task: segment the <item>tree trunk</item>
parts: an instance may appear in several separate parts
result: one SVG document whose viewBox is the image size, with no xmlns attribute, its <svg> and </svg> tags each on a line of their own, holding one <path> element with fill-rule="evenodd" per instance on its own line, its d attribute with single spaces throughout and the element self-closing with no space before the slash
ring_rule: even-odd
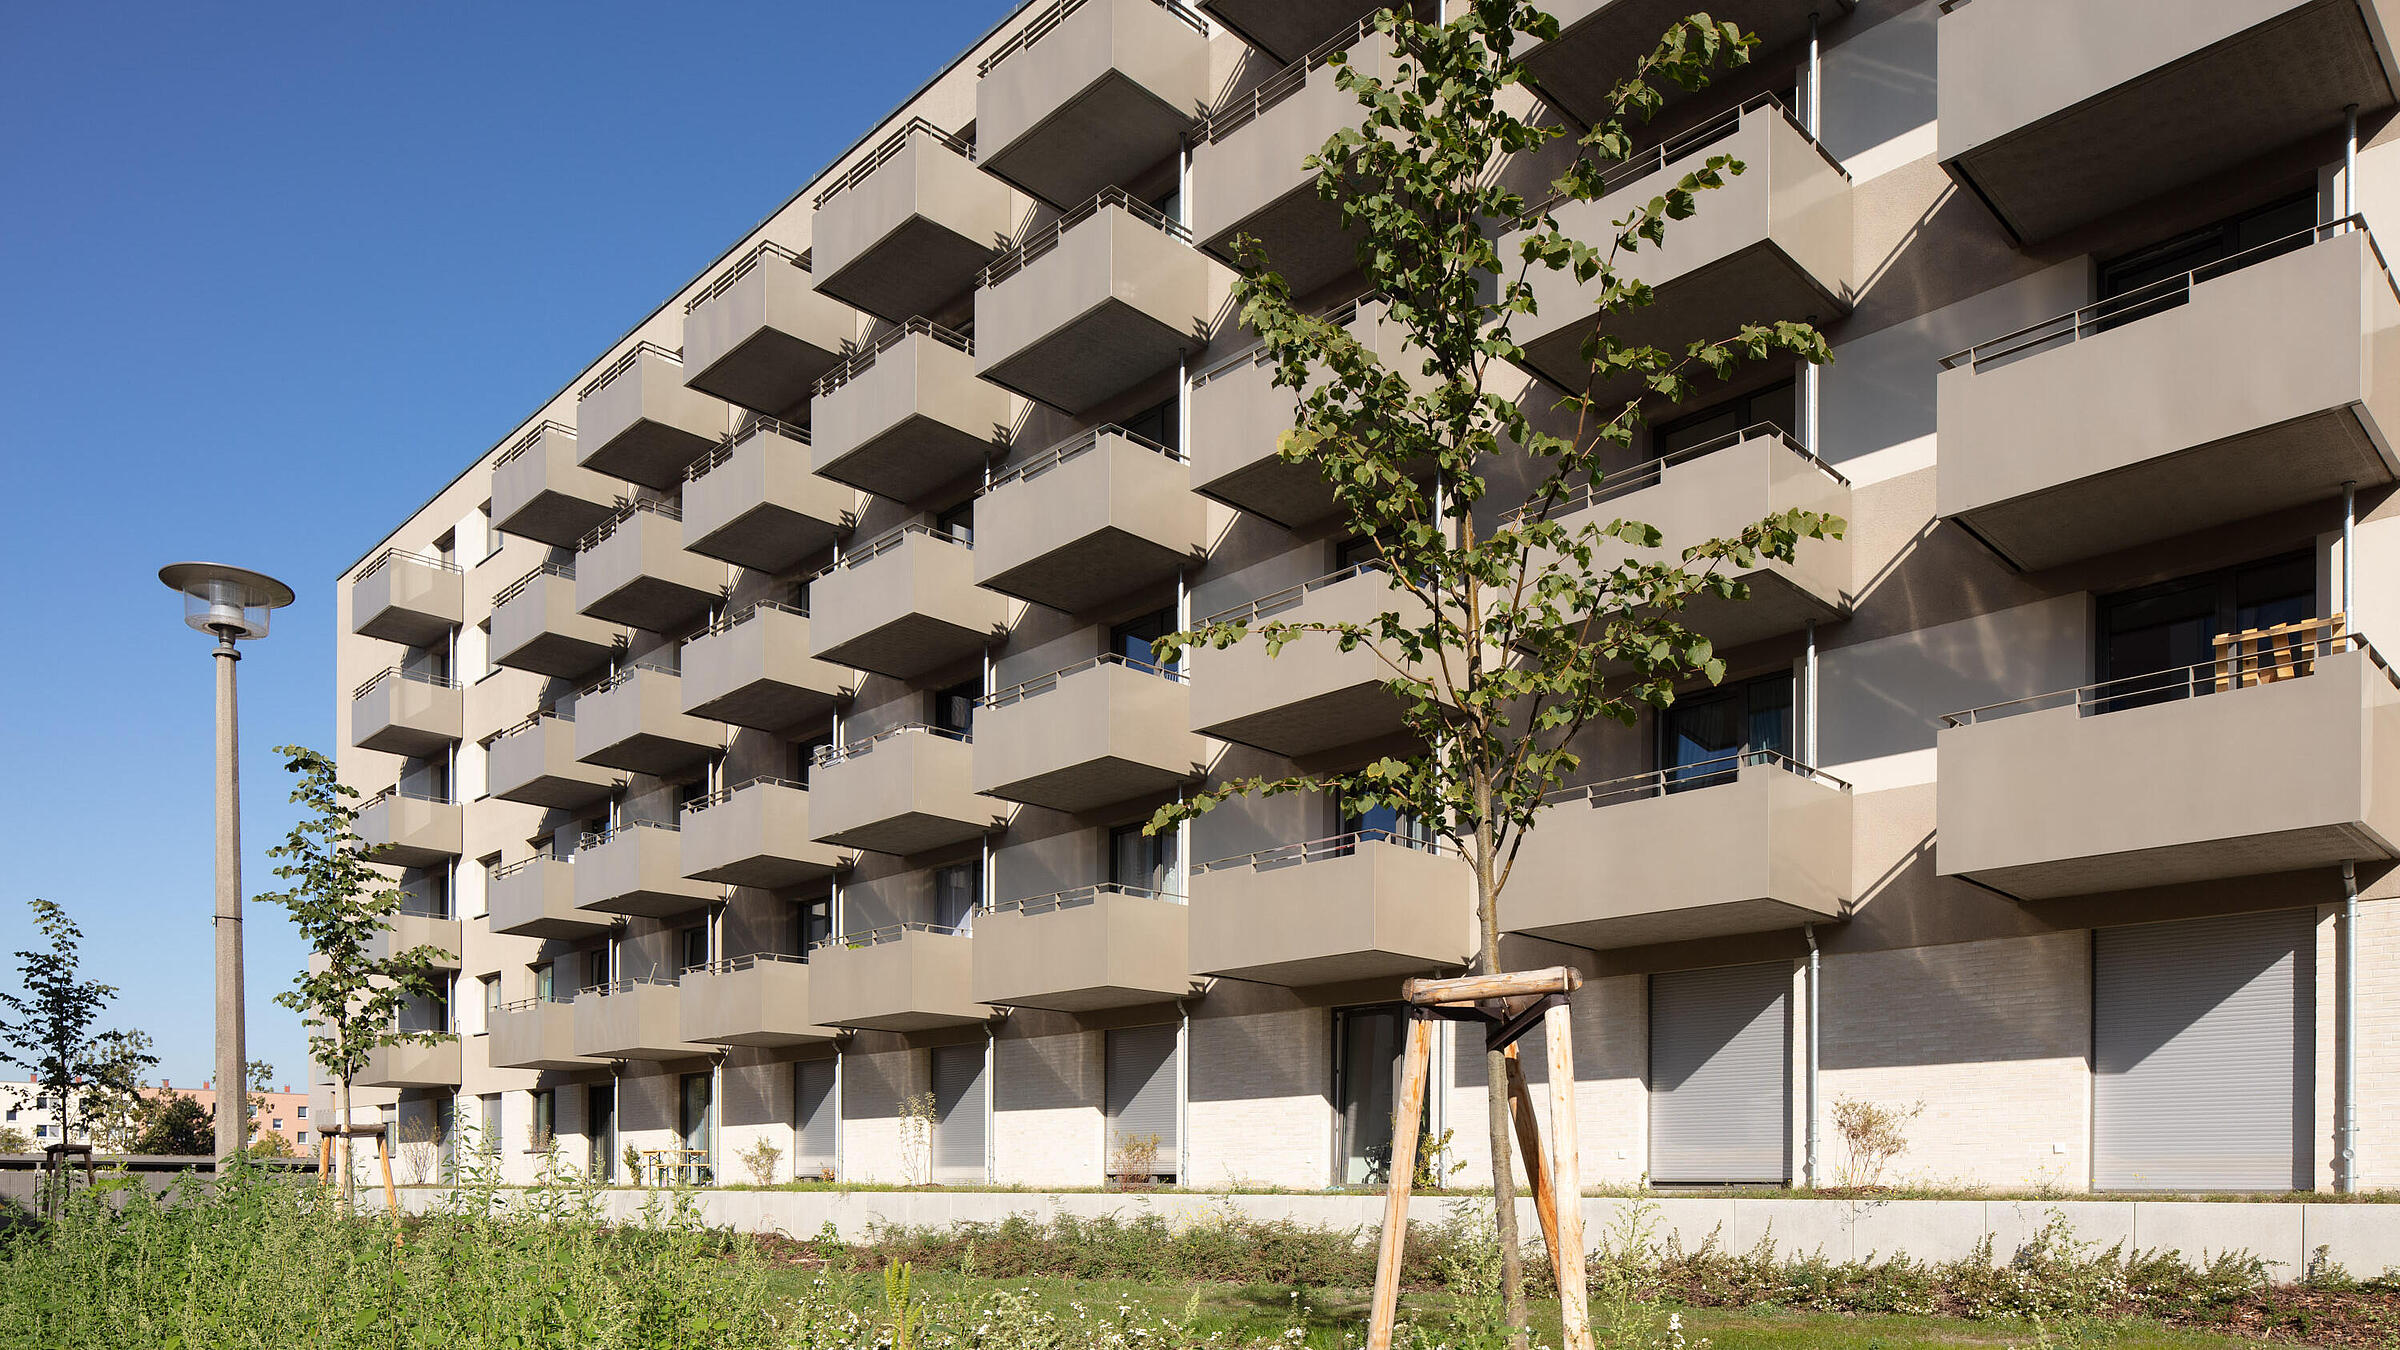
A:
<svg viewBox="0 0 2400 1350">
<path fill-rule="evenodd" d="M 337 1080 L 337 1094 L 336 1111 L 340 1129 L 339 1142 L 339 1163 L 341 1170 L 339 1194 L 343 1214 L 350 1213 L 355 1201 L 354 1174 L 351 1137 L 349 1133 L 350 1117 L 350 1078 L 346 1074 Z"/>
<path fill-rule="evenodd" d="M 1527 1317 L 1524 1292 L 1524 1273 L 1515 1208 L 1511 1156 L 1511 1131 L 1505 1055 L 1500 1049 L 1486 1049 L 1487 1129 L 1492 1167 L 1497 1242 L 1500 1246 L 1502 1294 L 1512 1350 L 1525 1350 L 1527 1343 Z M 1481 974 L 1500 974 L 1499 929 L 1493 871 L 1493 831 L 1490 821 L 1491 799 L 1489 780 L 1478 774 L 1473 787 L 1477 813 L 1475 867 L 1481 942 Z"/>
</svg>

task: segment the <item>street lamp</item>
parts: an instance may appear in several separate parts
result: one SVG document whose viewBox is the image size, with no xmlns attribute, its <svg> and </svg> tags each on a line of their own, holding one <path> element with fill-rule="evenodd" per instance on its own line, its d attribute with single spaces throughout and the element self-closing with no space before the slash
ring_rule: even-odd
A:
<svg viewBox="0 0 2400 1350">
<path fill-rule="evenodd" d="M 240 656 L 235 643 L 267 636 L 270 612 L 294 602 L 290 587 L 258 572 L 214 563 L 185 562 L 161 568 L 160 581 L 185 597 L 185 621 L 194 629 L 216 636 L 215 895 L 216 1014 L 216 1155 L 220 1161 L 241 1151 L 247 1143 L 246 1063 L 235 668 Z"/>
</svg>

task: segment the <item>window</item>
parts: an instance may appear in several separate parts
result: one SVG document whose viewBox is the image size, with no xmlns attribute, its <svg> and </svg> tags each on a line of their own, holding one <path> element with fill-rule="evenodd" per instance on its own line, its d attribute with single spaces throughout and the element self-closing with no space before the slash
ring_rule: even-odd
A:
<svg viewBox="0 0 2400 1350">
<path fill-rule="evenodd" d="M 2317 616 L 2315 561 L 2309 553 L 2295 553 L 2103 597 L 2099 599 L 2096 671 L 2109 696 L 2095 710 L 2106 712 L 2180 698 L 2213 687 L 2213 680 L 2194 680 L 2192 669 L 2214 660 L 2214 637 L 2225 633 L 2297 622 Z"/>
<path fill-rule="evenodd" d="M 982 876 L 982 865 L 978 862 L 935 869 L 934 875 L 934 925 L 965 932 L 970 929 L 980 899 Z"/>
<path fill-rule="evenodd" d="M 296 1118 L 303 1120 L 308 1119 L 308 1105 L 302 1104 L 296 1107 Z"/>
<path fill-rule="evenodd" d="M 973 542 L 975 498 L 970 498 L 937 514 L 936 519 L 936 531 L 963 543 Z"/>
<path fill-rule="evenodd" d="M 832 743 L 830 736 L 820 736 L 793 743 L 790 747 L 791 757 L 787 778 L 803 787 L 809 786 L 819 751 L 830 750 Z"/>
<path fill-rule="evenodd" d="M 437 919 L 450 918 L 449 879 L 445 869 L 406 873 L 399 889 L 401 897 L 400 914 Z"/>
<path fill-rule="evenodd" d="M 495 1155 L 501 1151 L 504 1142 L 502 1099 L 500 1094 L 484 1094 L 479 1097 L 479 1134 L 477 1145 L 483 1153 Z"/>
<path fill-rule="evenodd" d="M 1336 1010 L 1334 1018 L 1335 1048 L 1334 1078 L 1339 1185 L 1372 1185 L 1387 1181 L 1392 1159 L 1392 1130 L 1405 1028 L 1405 1012 L 1394 1005 Z"/>
<path fill-rule="evenodd" d="M 932 694 L 932 723 L 938 729 L 956 733 L 962 737 L 971 735 L 975 708 L 982 691 L 980 684 L 969 682 L 948 687 Z"/>
<path fill-rule="evenodd" d="M 1122 419 L 1118 424 L 1123 430 L 1162 446 L 1180 450 L 1179 423 L 1177 400 L 1171 398 L 1155 406 Z"/>
<path fill-rule="evenodd" d="M 1652 452 L 1658 458 L 1720 440 L 1763 422 L 1791 434 L 1799 432 L 1795 382 L 1788 379 L 1758 390 L 1737 396 L 1658 425 L 1652 433 Z"/>
<path fill-rule="evenodd" d="M 1381 555 L 1370 536 L 1361 535 L 1340 541 L 1335 545 L 1334 571 L 1338 573 L 1355 567 L 1380 565 Z"/>
<path fill-rule="evenodd" d="M 1163 670 L 1171 673 L 1180 670 L 1180 660 L 1159 661 L 1152 643 L 1171 632 L 1176 631 L 1175 617 L 1173 609 L 1163 609 L 1113 626 L 1110 633 L 1109 651 L 1146 670 Z"/>
<path fill-rule="evenodd" d="M 311 1135 L 309 1131 L 305 1130 L 300 1130 L 297 1136 L 297 1143 L 300 1147 L 305 1148 L 311 1143 Z"/>
<path fill-rule="evenodd" d="M 614 1086 L 606 1084 L 588 1086 L 586 1100 L 587 1172 L 593 1177 L 603 1181 L 612 1181 L 616 1178 L 617 1146 Z"/>
<path fill-rule="evenodd" d="M 783 953 L 805 959 L 818 942 L 830 936 L 832 932 L 832 910 L 830 897 L 796 901 L 793 906 L 792 948 Z"/>
<path fill-rule="evenodd" d="M 273 1118 L 270 1123 L 270 1127 L 276 1131 L 281 1131 L 284 1127 L 284 1122 L 282 1118 Z"/>
<path fill-rule="evenodd" d="M 1789 672 L 1781 672 L 1679 697 L 1660 717 L 1660 765 L 1669 792 L 1730 782 L 1743 764 L 1759 762 L 1767 754 L 1789 757 L 1793 752 L 1792 681 Z"/>
<path fill-rule="evenodd" d="M 1390 842 L 1413 848 L 1430 848 L 1433 843 L 1433 831 L 1427 822 L 1389 806 L 1379 806 L 1361 814 L 1344 813 L 1340 834 L 1363 836 L 1362 842 Z M 1344 845 L 1336 853 L 1347 853 L 1349 846 Z"/>
<path fill-rule="evenodd" d="M 50 1128 L 47 1124 L 36 1124 L 33 1135 L 37 1138 L 44 1138 L 48 1137 Z"/>
<path fill-rule="evenodd" d="M 1140 824 L 1112 828 L 1110 835 L 1110 882 L 1115 885 L 1167 895 L 1177 895 L 1177 831 L 1169 830 L 1146 837 Z"/>
<path fill-rule="evenodd" d="M 488 1032 L 491 1028 L 494 1020 L 502 1005 L 500 976 L 496 973 L 480 977 L 484 1018 L 484 1030 Z"/>
<path fill-rule="evenodd" d="M 2284 244 L 2283 251 L 2304 246 L 2309 240 L 2300 236 L 2317 224 L 2318 202 L 2313 190 L 2248 210 L 2202 228 L 2103 262 L 2099 269 L 2099 300 L 2111 300 L 2270 244 Z M 2181 289 L 2169 287 L 2152 304 L 2138 298 L 2108 315 L 2110 323 L 2123 323 L 2181 302 Z"/>
<path fill-rule="evenodd" d="M 554 963 L 542 963 L 531 968 L 536 999 L 543 1002 L 557 1002 L 556 971 Z"/>
<path fill-rule="evenodd" d="M 434 541 L 433 547 L 435 555 L 441 562 L 455 564 L 457 553 L 455 532 L 447 532 Z"/>
<path fill-rule="evenodd" d="M 532 1117 L 530 1144 L 531 1151 L 548 1152 L 555 1140 L 555 1091 L 548 1088 L 531 1092 Z"/>
<path fill-rule="evenodd" d="M 710 964 L 708 927 L 704 924 L 681 929 L 678 935 L 679 962 L 677 968 L 678 975 L 700 969 Z"/>
<path fill-rule="evenodd" d="M 682 1075 L 678 1122 L 678 1132 L 682 1148 L 705 1154 L 710 1153 L 713 1145 L 713 1097 L 711 1075 L 706 1072 Z"/>
</svg>

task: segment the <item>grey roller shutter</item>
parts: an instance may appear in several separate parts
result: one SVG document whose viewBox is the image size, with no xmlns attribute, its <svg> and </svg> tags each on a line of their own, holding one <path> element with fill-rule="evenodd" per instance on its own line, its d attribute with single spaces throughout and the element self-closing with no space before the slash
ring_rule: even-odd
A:
<svg viewBox="0 0 2400 1350">
<path fill-rule="evenodd" d="M 986 1129 L 984 1085 L 985 1047 L 978 1045 L 935 1048 L 931 1053 L 933 1087 L 936 1109 L 933 1137 L 934 1181 L 980 1183 L 986 1180 Z"/>
<path fill-rule="evenodd" d="M 1650 978 L 1650 1173 L 1652 1181 L 1672 1183 L 1781 1183 L 1788 1174 L 1790 1050 L 1788 1008 L 1792 971 L 1785 963 L 1658 974 Z"/>
<path fill-rule="evenodd" d="M 2286 1189 L 2310 1185 L 2309 1142 L 2313 1133 L 2314 911 L 2303 909 L 2096 930 L 2093 942 L 2093 1186 L 2098 1189 L 2167 1190 Z"/>
<path fill-rule="evenodd" d="M 1111 1169 L 1123 1140 L 1155 1137 L 1159 1141 L 1155 1165 L 1161 1174 L 1178 1173 L 1177 1027 L 1167 1025 L 1107 1031 L 1105 1046 L 1105 1106 Z"/>
<path fill-rule="evenodd" d="M 836 1108 L 835 1061 L 821 1060 L 795 1063 L 794 1142 L 794 1176 L 812 1176 L 822 1168 L 835 1166 Z"/>
</svg>

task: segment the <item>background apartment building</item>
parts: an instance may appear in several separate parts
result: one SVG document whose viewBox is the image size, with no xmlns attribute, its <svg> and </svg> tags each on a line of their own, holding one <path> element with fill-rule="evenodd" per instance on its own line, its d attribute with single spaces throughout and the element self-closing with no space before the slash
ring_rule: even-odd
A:
<svg viewBox="0 0 2400 1350">
<path fill-rule="evenodd" d="M 1303 296 L 1396 350 L 1300 160 L 1356 113 L 1323 56 L 1381 62 L 1356 0 L 1066 0 L 1015 12 L 409 515 L 343 577 L 336 706 L 344 777 L 371 796 L 360 825 L 413 899 L 397 940 L 452 952 L 450 994 L 411 1015 L 454 1039 L 377 1056 L 366 1101 L 404 1123 L 455 1110 L 523 1176 L 539 1143 L 606 1172 L 632 1149 L 694 1148 L 727 1177 L 754 1139 L 782 1148 L 781 1176 L 1088 1186 L 1129 1167 L 1200 1186 L 1361 1184 L 1381 1175 L 1402 977 L 1459 969 L 1473 951 L 1471 881 L 1407 820 L 1343 818 L 1331 802 L 1237 802 L 1155 841 L 1138 831 L 1157 804 L 1216 776 L 1356 764 L 1399 743 L 1372 661 L 1309 646 L 1208 652 L 1162 670 L 1148 639 L 1206 615 L 1368 615 L 1384 602 L 1316 484 L 1273 454 L 1289 410 L 1228 311 L 1231 240 L 1257 236 Z M 1587 777 L 1539 825 L 1503 903 L 1521 964 L 1575 963 L 1583 1157 L 1599 1182 L 1798 1181 L 1838 1098 L 1925 1104 L 1902 1169 L 1956 1183 L 2136 1189 L 2331 1185 L 2343 1052 L 2357 1045 L 2360 1178 L 2394 1181 L 2400 924 L 2400 682 L 2362 643 L 2400 596 L 2389 420 L 2400 416 L 2400 295 L 2367 228 L 2400 212 L 2390 0 L 2206 0 L 2168 23 L 2118 0 L 1766 1 L 1713 7 L 1763 38 L 1751 67 L 1669 104 L 1609 198 L 1571 213 L 1586 238 L 1709 153 L 1749 167 L 1630 269 L 1657 290 L 1631 331 L 1670 343 L 1771 319 L 1814 319 L 1837 356 L 1823 371 L 1760 368 L 1654 420 L 1622 476 L 1576 508 L 1702 537 L 1796 505 L 1842 514 L 1850 532 L 1759 573 L 1748 605 L 1696 616 L 1732 669 L 1655 719 L 1590 735 Z M 1524 56 L 1549 115 L 1576 124 L 1683 5 L 1559 0 L 1562 36 Z M 1483 1131 L 1478 1047 L 1445 1031 L 1434 1123 L 1473 1164 Z M 1571 379 L 1584 294 L 1547 278 L 1526 380 Z M 2343 957 L 2344 864 L 2365 896 L 2354 963 Z M 927 1155 L 904 1152 L 909 1102 L 932 1098 Z M 1506 168 L 1540 185 L 1556 160 Z"/>
</svg>

